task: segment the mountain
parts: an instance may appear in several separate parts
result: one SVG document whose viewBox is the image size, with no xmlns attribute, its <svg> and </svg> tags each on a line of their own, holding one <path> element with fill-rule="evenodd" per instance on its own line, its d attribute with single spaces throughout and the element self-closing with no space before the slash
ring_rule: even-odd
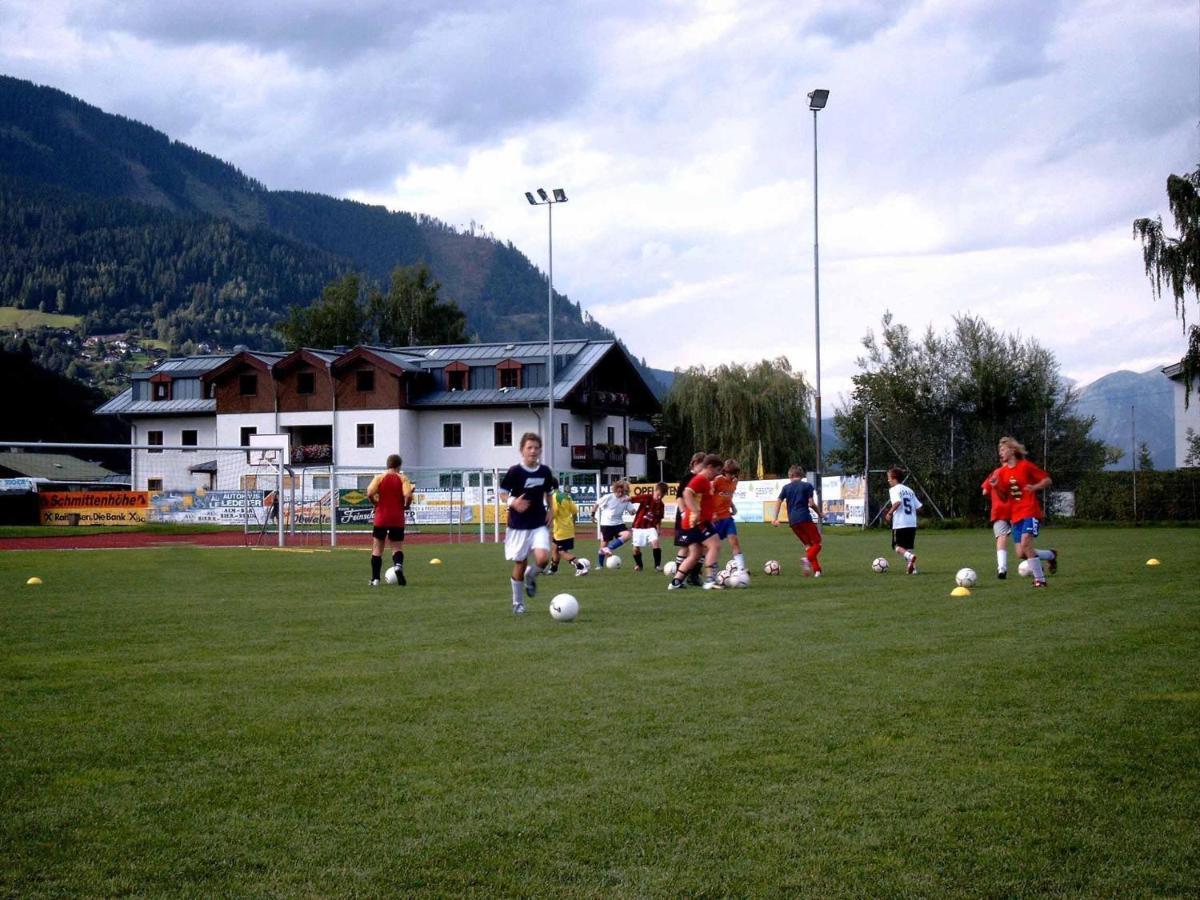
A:
<svg viewBox="0 0 1200 900">
<path fill-rule="evenodd" d="M 1096 419 L 1091 435 L 1107 445 L 1121 449 L 1125 454 L 1119 461 L 1106 467 L 1111 470 L 1129 470 L 1134 446 L 1148 445 L 1155 469 L 1171 469 L 1175 468 L 1174 449 L 1174 406 L 1172 382 L 1157 367 L 1141 374 L 1124 370 L 1110 373 L 1078 390 L 1077 412 Z"/>
<path fill-rule="evenodd" d="M 518 339 L 546 332 L 546 278 L 516 247 L 487 236 L 461 232 L 433 218 L 313 193 L 271 190 L 225 162 L 133 120 L 105 112 L 53 88 L 0 75 L 0 304 L 81 316 L 89 333 L 135 330 L 178 347 L 186 340 L 213 340 L 269 348 L 277 343 L 273 330 L 290 306 L 315 300 L 323 284 L 350 270 L 384 283 L 394 267 L 425 263 L 442 285 L 441 299 L 455 301 L 467 315 L 469 330 L 490 340 Z M 614 336 L 565 297 L 555 293 L 555 336 L 608 339 Z"/>
</svg>

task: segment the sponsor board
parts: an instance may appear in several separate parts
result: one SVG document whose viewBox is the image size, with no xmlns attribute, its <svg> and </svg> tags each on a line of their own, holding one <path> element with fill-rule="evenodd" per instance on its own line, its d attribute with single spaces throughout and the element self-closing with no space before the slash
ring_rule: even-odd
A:
<svg viewBox="0 0 1200 900">
<path fill-rule="evenodd" d="M 36 483 L 33 479 L 25 477 L 18 477 L 16 478 L 0 478 L 0 492 L 17 492 L 28 493 L 37 491 Z"/>
<path fill-rule="evenodd" d="M 156 492 L 150 495 L 148 515 L 149 521 L 182 524 L 218 524 L 223 525 L 262 524 L 267 521 L 272 501 L 268 497 L 268 492 L 261 490 L 210 490 L 199 489 L 192 491 L 170 491 Z"/>
<path fill-rule="evenodd" d="M 40 521 L 42 525 L 63 526 L 90 525 L 119 525 L 132 526 L 146 523 L 149 509 L 149 493 L 144 491 L 91 491 L 87 492 L 39 492 Z"/>
</svg>

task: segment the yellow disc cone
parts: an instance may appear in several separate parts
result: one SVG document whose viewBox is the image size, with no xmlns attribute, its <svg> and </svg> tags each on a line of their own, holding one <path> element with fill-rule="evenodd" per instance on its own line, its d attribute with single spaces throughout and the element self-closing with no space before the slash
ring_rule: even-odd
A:
<svg viewBox="0 0 1200 900">
<path fill-rule="evenodd" d="M 34 576 L 27 579 L 26 585 L 40 585 L 43 583 L 42 579 L 36 576 Z"/>
<path fill-rule="evenodd" d="M 958 597 L 965 597 L 971 595 L 971 591 L 967 587 L 958 586 L 951 591 L 951 596 Z"/>
<path fill-rule="evenodd" d="M 1161 561 L 1156 558 L 1150 558 L 1146 563 L 1147 566 L 1159 566 Z"/>
</svg>

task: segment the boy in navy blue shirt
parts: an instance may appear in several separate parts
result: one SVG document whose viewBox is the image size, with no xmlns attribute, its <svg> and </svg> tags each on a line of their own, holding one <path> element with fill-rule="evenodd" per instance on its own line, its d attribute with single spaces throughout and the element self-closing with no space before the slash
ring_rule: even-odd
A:
<svg viewBox="0 0 1200 900">
<path fill-rule="evenodd" d="M 505 559 L 513 562 L 511 588 L 513 613 L 521 616 L 525 611 L 521 592 L 531 598 L 536 595 L 536 578 L 549 561 L 551 542 L 550 536 L 551 512 L 547 499 L 553 480 L 553 472 L 539 460 L 542 447 L 540 436 L 532 432 L 523 434 L 520 445 L 522 461 L 508 469 L 499 485 L 501 499 L 505 501 L 508 508 L 505 544 Z M 527 561 L 531 554 L 534 559 L 532 565 Z"/>
<path fill-rule="evenodd" d="M 806 547 L 805 557 L 814 577 L 820 577 L 822 572 L 819 559 L 821 547 L 821 534 L 819 529 L 820 513 L 814 497 L 815 489 L 813 485 L 803 480 L 806 473 L 802 466 L 794 465 L 789 468 L 789 483 L 782 488 L 775 508 L 773 526 L 780 525 L 780 514 L 783 503 L 787 504 L 789 527 Z"/>
</svg>

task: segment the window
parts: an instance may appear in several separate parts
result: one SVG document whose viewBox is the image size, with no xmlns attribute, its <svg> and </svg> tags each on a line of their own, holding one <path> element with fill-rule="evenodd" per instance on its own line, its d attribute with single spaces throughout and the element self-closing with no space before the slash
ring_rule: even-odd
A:
<svg viewBox="0 0 1200 900">
<path fill-rule="evenodd" d="M 369 488 L 374 476 L 370 475 L 359 475 L 357 478 L 356 488 L 361 492 L 365 492 Z"/>
<path fill-rule="evenodd" d="M 461 423 L 443 423 L 443 447 L 450 448 L 457 448 L 462 446 Z"/>
<path fill-rule="evenodd" d="M 194 447 L 198 445 L 198 430 L 182 430 L 180 442 L 182 446 L 189 447 Z"/>
<path fill-rule="evenodd" d="M 171 395 L 170 382 L 163 382 L 156 382 L 152 384 L 152 399 L 156 401 L 171 400 Z"/>
<path fill-rule="evenodd" d="M 314 373 L 310 372 L 300 372 L 297 376 L 297 393 L 303 395 L 310 395 L 314 393 L 315 389 L 315 380 Z"/>
<path fill-rule="evenodd" d="M 462 482 L 462 473 L 439 473 L 439 488 L 446 489 L 460 489 L 463 487 Z"/>
<path fill-rule="evenodd" d="M 242 374 L 239 378 L 239 390 L 241 396 L 255 396 L 257 393 L 257 375 L 252 373 L 247 374 Z"/>
<path fill-rule="evenodd" d="M 370 448 L 374 447 L 374 428 L 373 423 L 360 423 L 356 425 L 357 447 L 362 448 Z"/>
<path fill-rule="evenodd" d="M 356 370 L 356 389 L 360 392 L 370 392 L 374 390 L 375 386 L 375 373 L 372 369 Z"/>
<path fill-rule="evenodd" d="M 315 491 L 324 491 L 330 488 L 330 476 L 313 475 L 312 486 Z"/>
<path fill-rule="evenodd" d="M 468 373 L 466 369 L 454 370 L 447 369 L 446 376 L 446 385 L 448 390 L 455 391 L 462 391 L 467 389 L 468 379 Z"/>
<path fill-rule="evenodd" d="M 512 422 L 494 422 L 494 446 L 511 446 L 513 441 L 512 434 Z"/>
<path fill-rule="evenodd" d="M 250 436 L 257 434 L 257 428 L 252 426 L 247 427 L 242 427 L 240 431 L 240 446 L 250 446 Z"/>
<path fill-rule="evenodd" d="M 594 432 L 592 424 L 589 423 L 585 425 L 585 433 L 584 444 L 589 447 L 593 444 Z"/>
<path fill-rule="evenodd" d="M 560 424 L 561 443 L 559 444 L 563 447 L 569 447 L 569 424 L 565 422 Z"/>
<path fill-rule="evenodd" d="M 164 444 L 163 437 L 163 433 L 161 430 L 147 431 L 147 443 L 152 446 L 156 446 L 160 447 Z M 149 450 L 150 453 L 161 453 L 163 450 Z"/>
<path fill-rule="evenodd" d="M 499 388 L 519 388 L 521 384 L 521 370 L 514 367 L 512 368 L 503 368 L 499 370 Z"/>
<path fill-rule="evenodd" d="M 205 384 L 205 399 L 216 399 L 216 383 L 210 381 Z"/>
<path fill-rule="evenodd" d="M 615 428 L 611 426 L 607 428 L 607 442 L 609 445 L 613 445 L 616 443 L 615 438 Z"/>
<path fill-rule="evenodd" d="M 147 480 L 147 490 L 150 492 L 162 492 L 163 488 L 163 478 L 151 478 Z"/>
</svg>

